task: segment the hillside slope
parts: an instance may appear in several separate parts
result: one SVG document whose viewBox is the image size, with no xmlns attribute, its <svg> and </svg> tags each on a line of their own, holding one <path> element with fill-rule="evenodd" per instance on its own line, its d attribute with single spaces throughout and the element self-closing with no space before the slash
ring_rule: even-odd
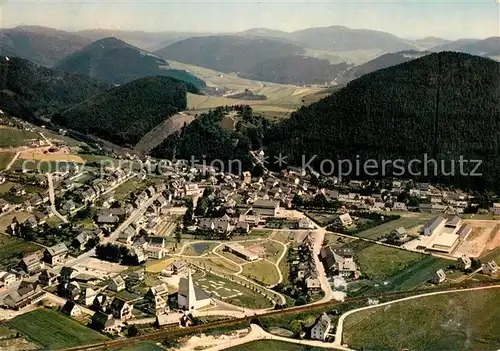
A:
<svg viewBox="0 0 500 351">
<path fill-rule="evenodd" d="M 307 48 L 334 51 L 342 51 L 359 50 L 376 49 L 385 52 L 392 52 L 415 49 L 415 45 L 408 41 L 391 34 L 385 32 L 362 29 L 352 29 L 341 26 L 324 27 L 312 28 L 293 32 L 287 38 Z"/>
<path fill-rule="evenodd" d="M 460 53 L 445 52 L 437 54 L 432 54 L 416 60 L 368 74 L 348 84 L 345 88 L 318 102 L 300 109 L 289 118 L 274 126 L 266 135 L 265 141 L 270 155 L 281 153 L 288 156 L 289 163 L 302 165 L 302 154 L 306 160 L 318 154 L 315 164 L 317 168 L 324 159 L 336 160 L 350 159 L 353 164 L 357 156 L 361 160 L 372 158 L 376 160 L 422 160 L 425 154 L 437 160 L 459 160 L 460 156 L 467 160 L 483 160 L 482 177 L 463 177 L 455 164 L 454 177 L 440 176 L 440 180 L 454 180 L 463 184 L 479 186 L 499 186 L 500 164 L 500 105 L 499 101 L 500 77 L 500 63 L 491 60 Z M 433 175 L 432 164 L 426 172 L 429 177 Z M 324 164 L 324 174 L 330 171 L 330 166 Z M 446 172 L 453 167 L 449 161 Z M 365 174 L 362 168 L 358 176 Z M 335 176 L 340 171 L 335 167 Z M 385 174 L 391 174 L 390 168 Z M 381 168 L 377 174 L 381 175 Z"/>
<path fill-rule="evenodd" d="M 262 81 L 268 81 L 276 83 L 301 85 L 318 84 L 327 84 L 333 81 L 350 66 L 346 63 L 332 64 L 329 61 L 305 56 L 296 55 L 280 58 L 276 58 L 263 61 L 259 63 L 247 71 L 239 74 L 244 78 Z"/>
<path fill-rule="evenodd" d="M 96 41 L 90 44 L 57 62 L 53 67 L 55 69 L 80 74 L 84 74 L 108 83 L 117 85 L 127 83 L 139 78 L 158 75 L 163 76 L 169 76 L 190 83 L 199 88 L 204 86 L 204 82 L 200 79 L 184 71 L 168 69 L 168 62 L 161 58 L 139 49 L 116 38 L 111 37 Z"/>
<path fill-rule="evenodd" d="M 91 134 L 119 145 L 132 145 L 137 143 L 143 136 L 170 116 L 186 108 L 187 104 L 186 95 L 186 87 L 184 83 L 169 77 L 162 77 L 158 76 L 139 79 L 121 86 L 112 89 L 69 109 L 57 114 L 53 118 L 54 122 L 85 134 Z"/>
<path fill-rule="evenodd" d="M 390 53 L 382 55 L 376 58 L 365 63 L 351 68 L 344 72 L 344 74 L 339 77 L 338 83 L 344 84 L 363 75 L 379 70 L 407 62 L 430 54 L 430 52 L 424 51 L 409 50 L 395 53 Z"/>
<path fill-rule="evenodd" d="M 32 119 L 42 115 L 49 115 L 58 110 L 81 102 L 105 91 L 111 87 L 89 77 L 52 70 L 23 59 L 0 57 L 0 108 L 13 115 L 27 119 Z"/>
<path fill-rule="evenodd" d="M 469 39 L 463 39 L 459 40 L 446 44 L 435 47 L 429 50 L 434 52 L 451 51 L 461 52 L 486 57 L 494 57 L 500 55 L 500 37 L 491 37 L 483 40 Z"/>
<path fill-rule="evenodd" d="M 90 43 L 89 39 L 76 34 L 50 28 L 35 26 L 20 26 L 15 28 L 5 29 L 0 29 L 0 55 L 7 56 L 12 56 L 27 59 L 36 63 L 49 67 L 58 60 L 68 55 Z"/>
<path fill-rule="evenodd" d="M 185 63 L 208 68 L 223 72 L 246 72 L 260 62 L 270 59 L 284 57 L 292 55 L 304 53 L 304 49 L 297 45 L 283 42 L 278 40 L 232 36 L 211 36 L 191 38 L 180 41 L 154 52 L 158 56 Z"/>
</svg>

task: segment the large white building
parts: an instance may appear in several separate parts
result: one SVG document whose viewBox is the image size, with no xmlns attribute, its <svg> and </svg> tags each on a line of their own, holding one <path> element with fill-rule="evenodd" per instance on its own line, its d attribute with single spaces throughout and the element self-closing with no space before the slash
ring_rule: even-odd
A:
<svg viewBox="0 0 500 351">
<path fill-rule="evenodd" d="M 191 272 L 189 269 L 188 278 L 181 278 L 179 283 L 178 300 L 178 307 L 185 310 L 190 311 L 194 311 L 211 304 L 211 300 L 210 296 L 197 286 L 193 282 Z"/>
<path fill-rule="evenodd" d="M 252 252 L 247 249 L 242 245 L 237 243 L 227 243 L 229 244 L 225 244 L 225 250 L 226 250 L 248 261 L 254 261 L 258 259 L 259 257 L 258 255 Z"/>
<path fill-rule="evenodd" d="M 253 213 L 255 215 L 259 215 L 265 217 L 276 217 L 278 213 L 280 206 L 279 207 L 279 202 L 275 201 L 265 200 L 260 200 L 260 199 L 255 201 L 252 207 Z"/>
</svg>

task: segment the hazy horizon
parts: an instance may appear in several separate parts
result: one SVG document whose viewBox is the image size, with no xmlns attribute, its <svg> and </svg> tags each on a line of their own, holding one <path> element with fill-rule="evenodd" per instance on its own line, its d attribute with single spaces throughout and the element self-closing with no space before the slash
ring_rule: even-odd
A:
<svg viewBox="0 0 500 351">
<path fill-rule="evenodd" d="M 428 1 L 420 2 L 405 0 L 373 3 L 369 2 L 342 2 L 338 1 L 324 2 L 242 1 L 238 2 L 230 1 L 121 1 L 111 0 L 105 1 L 83 0 L 77 2 L 71 1 L 41 0 L 0 0 L 0 16 L 2 29 L 23 25 L 45 26 L 68 31 L 75 31 L 89 29 L 103 29 L 154 32 L 175 31 L 179 32 L 222 33 L 238 32 L 254 28 L 265 28 L 290 32 L 313 27 L 344 26 L 354 29 L 366 29 L 384 31 L 400 37 L 411 39 L 433 36 L 447 39 L 470 38 L 485 38 L 500 35 L 500 6 L 492 0 L 473 0 L 465 2 Z"/>
</svg>

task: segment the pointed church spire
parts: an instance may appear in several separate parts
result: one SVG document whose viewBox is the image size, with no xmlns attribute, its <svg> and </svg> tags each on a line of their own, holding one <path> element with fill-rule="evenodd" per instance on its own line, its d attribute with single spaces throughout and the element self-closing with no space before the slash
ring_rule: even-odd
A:
<svg viewBox="0 0 500 351">
<path fill-rule="evenodd" d="M 194 310 L 196 305 L 196 297 L 194 285 L 192 278 L 191 268 L 188 271 L 188 290 L 187 303 L 189 311 Z"/>
</svg>

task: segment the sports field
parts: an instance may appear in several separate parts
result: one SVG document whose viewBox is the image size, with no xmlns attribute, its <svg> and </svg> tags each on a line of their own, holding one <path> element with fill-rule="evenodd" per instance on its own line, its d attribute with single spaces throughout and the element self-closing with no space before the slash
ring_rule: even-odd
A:
<svg viewBox="0 0 500 351">
<path fill-rule="evenodd" d="M 380 350 L 401 350 L 406 349 L 418 351 L 447 350 L 498 350 L 500 346 L 500 312 L 500 288 L 481 291 L 461 292 L 425 297 L 392 304 L 358 312 L 346 318 L 342 342 L 355 349 Z"/>
<path fill-rule="evenodd" d="M 36 343 L 53 350 L 55 349 L 72 347 L 84 344 L 89 344 L 109 340 L 105 336 L 93 330 L 86 327 L 57 311 L 46 309 L 40 309 L 23 314 L 9 321 L 8 325 L 14 328 L 27 336 Z"/>
</svg>

